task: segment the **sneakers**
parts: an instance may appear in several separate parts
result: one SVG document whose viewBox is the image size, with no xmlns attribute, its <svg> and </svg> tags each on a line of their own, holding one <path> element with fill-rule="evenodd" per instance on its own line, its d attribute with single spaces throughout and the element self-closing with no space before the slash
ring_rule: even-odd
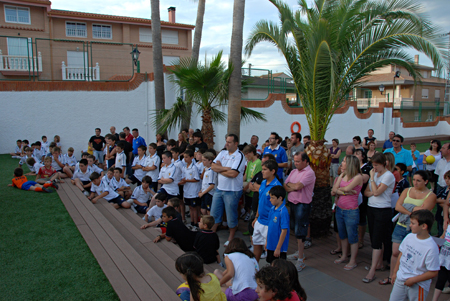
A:
<svg viewBox="0 0 450 301">
<path fill-rule="evenodd" d="M 242 207 L 241 212 L 240 218 L 244 218 L 244 217 L 246 214 L 246 212 L 244 208 L 243 209 Z"/>
<path fill-rule="evenodd" d="M 449 294 L 450 292 L 450 287 L 445 287 L 442 291 L 443 294 Z"/>
<path fill-rule="evenodd" d="M 249 221 L 250 217 L 250 213 L 246 213 L 245 218 L 244 216 L 244 221 L 247 222 Z"/>
<path fill-rule="evenodd" d="M 57 184 L 56 180 L 55 180 L 51 182 L 52 186 L 56 189 L 59 189 L 59 185 Z"/>
<path fill-rule="evenodd" d="M 254 252 L 254 248 L 252 244 L 249 248 L 249 252 L 250 251 L 253 253 Z"/>
<path fill-rule="evenodd" d="M 287 256 L 287 260 L 297 260 L 299 259 L 298 255 L 298 251 L 294 253 Z M 305 258 L 305 254 L 303 254 L 303 256 L 302 260 L 305 260 L 306 256 Z"/>
<path fill-rule="evenodd" d="M 90 195 L 88 191 L 84 190 L 83 193 L 87 198 L 89 195 Z"/>
<path fill-rule="evenodd" d="M 132 205 L 130 208 L 133 212 L 137 214 L 138 213 L 135 207 Z"/>
<path fill-rule="evenodd" d="M 262 251 L 264 252 L 262 253 L 260 258 L 263 259 L 267 257 L 267 252 L 266 251 Z"/>
<path fill-rule="evenodd" d="M 50 193 L 55 192 L 53 190 L 46 188 L 42 188 L 42 191 L 46 193 Z"/>
<path fill-rule="evenodd" d="M 227 247 L 229 243 L 229 241 L 227 241 L 224 243 L 224 247 Z"/>
<path fill-rule="evenodd" d="M 304 268 L 305 270 L 306 266 L 303 260 L 297 260 L 296 264 L 295 265 L 298 272 L 301 272 Z"/>
<path fill-rule="evenodd" d="M 311 238 L 306 238 L 305 242 L 304 243 L 304 249 L 307 249 L 311 247 L 312 246 L 312 242 Z"/>
</svg>

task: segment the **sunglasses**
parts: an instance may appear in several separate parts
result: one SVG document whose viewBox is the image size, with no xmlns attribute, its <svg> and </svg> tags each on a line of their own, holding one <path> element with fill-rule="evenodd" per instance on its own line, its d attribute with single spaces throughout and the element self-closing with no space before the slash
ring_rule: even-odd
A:
<svg viewBox="0 0 450 301">
<path fill-rule="evenodd" d="M 394 142 L 401 142 L 401 140 L 391 140 Z"/>
</svg>

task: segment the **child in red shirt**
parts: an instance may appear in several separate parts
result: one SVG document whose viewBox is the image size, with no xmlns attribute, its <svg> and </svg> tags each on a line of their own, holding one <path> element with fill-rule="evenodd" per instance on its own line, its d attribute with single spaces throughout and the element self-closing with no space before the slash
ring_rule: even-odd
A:
<svg viewBox="0 0 450 301">
<path fill-rule="evenodd" d="M 44 162 L 44 166 L 40 168 L 37 174 L 36 179 L 37 180 L 41 178 L 53 182 L 57 179 L 59 180 L 60 178 L 60 173 L 58 172 L 51 166 L 52 162 L 52 158 L 50 157 L 45 157 Z"/>
</svg>

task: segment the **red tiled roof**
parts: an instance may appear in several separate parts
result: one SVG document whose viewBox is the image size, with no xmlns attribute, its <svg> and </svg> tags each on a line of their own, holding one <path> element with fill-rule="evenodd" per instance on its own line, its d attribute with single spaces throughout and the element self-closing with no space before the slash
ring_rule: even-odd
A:
<svg viewBox="0 0 450 301">
<path fill-rule="evenodd" d="M 25 3 L 36 4 L 41 4 L 46 6 L 50 6 L 51 4 L 51 2 L 47 0 L 20 0 L 20 2 L 24 2 L 25 5 Z M 17 3 L 17 1 L 10 1 L 10 2 Z M 9 1 L 6 0 L 5 2 L 9 2 Z"/>
<path fill-rule="evenodd" d="M 44 29 L 35 28 L 31 27 L 13 26 L 3 25 L 0 25 L 0 28 L 11 29 L 21 30 L 36 31 L 42 31 L 43 33 Z"/>
<path fill-rule="evenodd" d="M 77 17 L 87 19 L 100 19 L 112 21 L 127 22 L 136 23 L 151 24 L 151 20 L 143 18 L 137 18 L 121 16 L 109 15 L 89 13 L 72 11 L 51 9 L 48 13 L 49 17 L 50 16 Z M 166 22 L 167 21 L 161 21 L 161 25 L 165 27 L 181 27 L 194 30 L 195 26 L 186 24 Z"/>
</svg>

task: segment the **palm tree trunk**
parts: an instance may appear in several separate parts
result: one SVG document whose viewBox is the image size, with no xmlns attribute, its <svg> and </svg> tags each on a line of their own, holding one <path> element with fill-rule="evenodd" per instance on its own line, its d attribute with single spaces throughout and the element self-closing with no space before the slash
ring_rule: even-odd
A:
<svg viewBox="0 0 450 301">
<path fill-rule="evenodd" d="M 205 109 L 203 110 L 202 121 L 202 127 L 201 131 L 203 135 L 203 140 L 208 146 L 208 148 L 214 148 L 214 132 L 212 122 L 211 110 Z"/>
<path fill-rule="evenodd" d="M 321 140 L 317 141 L 312 141 L 306 150 L 311 162 L 310 165 L 315 172 L 316 178 L 310 216 L 311 234 L 312 237 L 321 237 L 329 235 L 329 228 L 332 216 L 332 209 L 331 188 L 329 184 L 329 170 L 331 161 L 329 158 L 329 151 L 324 144 L 327 140 Z"/>
<path fill-rule="evenodd" d="M 234 0 L 233 17 L 233 24 L 230 51 L 230 59 L 233 69 L 229 84 L 229 91 L 228 95 L 229 99 L 228 110 L 228 128 L 226 132 L 236 134 L 239 138 L 240 134 L 241 90 L 241 73 L 242 57 L 243 35 L 243 30 L 245 6 L 245 0 Z"/>
<path fill-rule="evenodd" d="M 165 109 L 164 81 L 163 62 L 162 47 L 161 26 L 159 6 L 160 0 L 151 0 L 151 19 L 152 37 L 153 59 L 154 84 L 155 88 L 155 107 L 156 111 Z M 159 133 L 159 129 L 157 129 L 158 134 Z"/>
<path fill-rule="evenodd" d="M 192 57 L 192 63 L 195 64 L 198 62 L 199 56 L 199 51 L 201 42 L 203 22 L 205 10 L 205 0 L 199 0 L 198 5 L 197 16 L 194 34 L 194 41 L 193 45 L 191 59 Z M 181 129 L 189 128 L 191 119 L 192 109 L 192 104 L 187 106 L 187 115 L 186 119 L 182 121 Z M 188 93 L 188 91 L 185 92 Z"/>
</svg>

